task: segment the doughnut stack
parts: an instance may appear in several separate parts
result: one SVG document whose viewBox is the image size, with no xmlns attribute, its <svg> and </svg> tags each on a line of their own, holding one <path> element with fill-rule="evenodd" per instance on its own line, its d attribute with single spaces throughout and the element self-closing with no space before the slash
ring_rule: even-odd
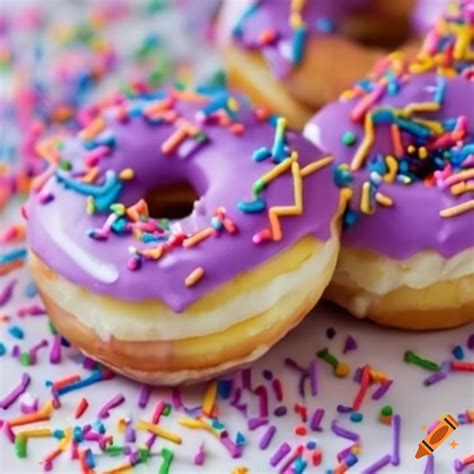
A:
<svg viewBox="0 0 474 474">
<path fill-rule="evenodd" d="M 219 39 L 228 68 L 231 87 L 166 88 L 130 99 L 120 94 L 102 102 L 79 133 L 50 137 L 37 148 L 50 166 L 36 181 L 24 212 L 28 225 L 31 267 L 41 295 L 56 328 L 85 353 L 126 376 L 148 383 L 171 385 L 206 379 L 257 359 L 300 321 L 324 295 L 359 318 L 367 317 L 383 325 L 418 330 L 447 328 L 474 321 L 474 1 L 442 2 L 436 7 L 446 12 L 431 27 L 419 19 L 427 2 L 398 2 L 347 0 L 335 2 L 228 0 L 222 6 Z M 408 25 L 403 40 L 407 51 L 385 55 L 402 23 Z M 375 20 L 390 19 L 384 35 Z"/>
</svg>

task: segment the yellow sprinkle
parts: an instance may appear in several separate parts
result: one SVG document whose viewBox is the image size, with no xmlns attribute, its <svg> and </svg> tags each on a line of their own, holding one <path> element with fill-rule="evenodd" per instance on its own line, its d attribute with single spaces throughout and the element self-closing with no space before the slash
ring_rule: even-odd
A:
<svg viewBox="0 0 474 474">
<path fill-rule="evenodd" d="M 239 104 L 237 100 L 233 97 L 229 97 L 227 104 L 230 110 L 234 111 L 238 111 L 239 109 Z"/>
<path fill-rule="evenodd" d="M 376 202 L 385 207 L 391 207 L 393 204 L 393 200 L 389 197 L 379 192 L 377 192 L 375 198 L 376 196 Z"/>
<path fill-rule="evenodd" d="M 417 118 L 412 120 L 414 121 L 413 122 L 424 126 L 430 129 L 435 135 L 439 136 L 443 134 L 444 133 L 443 126 L 441 123 L 436 121 Z"/>
<path fill-rule="evenodd" d="M 193 429 L 207 429 L 208 427 L 200 420 L 187 417 L 183 417 L 179 419 L 178 418 L 178 423 L 188 428 Z"/>
<path fill-rule="evenodd" d="M 462 214 L 471 210 L 474 210 L 474 199 L 465 202 L 461 204 L 447 208 L 441 211 L 440 211 L 439 215 L 444 218 L 447 218 L 456 216 Z"/>
<path fill-rule="evenodd" d="M 300 13 L 298 12 L 293 12 L 290 16 L 289 23 L 291 27 L 295 29 L 301 27 L 301 26 L 303 23 L 303 21 Z"/>
<path fill-rule="evenodd" d="M 451 187 L 451 193 L 454 195 L 458 195 L 462 194 L 466 192 L 474 192 L 474 183 L 472 183 L 468 184 L 464 182 L 461 182 L 456 184 Z"/>
<path fill-rule="evenodd" d="M 182 439 L 180 436 L 152 423 L 146 422 L 138 422 L 135 427 L 139 430 L 146 430 L 160 437 L 176 444 L 182 444 Z"/>
<path fill-rule="evenodd" d="M 438 111 L 440 108 L 440 104 L 433 102 L 428 102 L 424 103 L 412 103 L 406 106 L 403 110 L 404 113 L 410 116 L 411 115 L 415 113 L 422 112 L 431 112 Z"/>
<path fill-rule="evenodd" d="M 363 213 L 369 215 L 373 213 L 374 211 L 371 205 L 370 193 L 371 189 L 371 184 L 367 181 L 363 183 L 362 189 L 361 200 L 360 204 L 360 208 Z"/>
<path fill-rule="evenodd" d="M 388 155 L 385 161 L 388 168 L 388 173 L 385 174 L 383 178 L 385 182 L 392 183 L 394 182 L 398 169 L 398 160 L 394 157 L 390 155 Z"/>
<path fill-rule="evenodd" d="M 352 171 L 359 170 L 363 164 L 370 148 L 374 141 L 374 126 L 372 118 L 372 113 L 370 112 L 366 114 L 364 126 L 364 130 L 365 134 L 364 138 L 359 148 L 355 154 L 350 167 Z"/>
<path fill-rule="evenodd" d="M 119 177 L 121 180 L 128 181 L 134 178 L 134 170 L 130 168 L 126 168 L 120 172 Z"/>
<path fill-rule="evenodd" d="M 296 152 L 293 152 L 289 158 L 284 160 L 276 166 L 272 168 L 269 172 L 262 176 L 259 180 L 264 182 L 267 184 L 279 176 L 287 171 L 291 166 L 294 161 L 298 159 L 298 156 Z"/>
<path fill-rule="evenodd" d="M 87 214 L 92 215 L 95 213 L 96 209 L 94 201 L 95 200 L 91 197 L 93 196 L 87 196 L 86 201 L 86 210 Z"/>
<path fill-rule="evenodd" d="M 410 144 L 407 148 L 408 153 L 413 154 L 416 150 L 415 146 L 411 145 Z"/>
<path fill-rule="evenodd" d="M 346 378 L 349 373 L 349 368 L 347 364 L 342 362 L 340 362 L 336 367 L 334 371 L 334 374 L 338 377 L 344 378 L 345 376 Z"/>
<path fill-rule="evenodd" d="M 381 372 L 376 371 L 371 369 L 370 372 L 370 376 L 373 381 L 376 382 L 380 383 L 385 381 L 389 379 L 389 377 L 385 374 Z"/>
<path fill-rule="evenodd" d="M 332 156 L 328 156 L 314 162 L 308 165 L 301 169 L 300 174 L 303 178 L 316 171 L 326 166 L 332 162 L 333 162 L 333 158 Z"/>
<path fill-rule="evenodd" d="M 214 407 L 216 399 L 217 391 L 217 382 L 213 381 L 208 384 L 205 391 L 202 408 L 202 412 L 207 416 L 211 418 Z"/>
<path fill-rule="evenodd" d="M 418 151 L 418 155 L 421 160 L 423 160 L 427 158 L 428 156 L 428 152 L 426 148 L 424 147 L 420 147 Z"/>
<path fill-rule="evenodd" d="M 66 427 L 65 431 L 65 435 L 60 441 L 58 446 L 61 451 L 65 451 L 69 445 L 70 442 L 72 438 L 72 427 L 68 426 L 70 427 Z"/>
<path fill-rule="evenodd" d="M 250 471 L 247 467 L 243 466 L 238 466 L 232 470 L 232 474 L 250 474 Z"/>
<path fill-rule="evenodd" d="M 204 275 L 204 271 L 202 267 L 198 267 L 189 274 L 186 278 L 184 282 L 186 287 L 191 287 L 195 285 Z"/>
<path fill-rule="evenodd" d="M 38 429 L 21 431 L 21 432 L 16 433 L 16 436 L 27 439 L 27 438 L 46 437 L 52 436 L 53 432 L 50 428 L 40 428 Z"/>
</svg>

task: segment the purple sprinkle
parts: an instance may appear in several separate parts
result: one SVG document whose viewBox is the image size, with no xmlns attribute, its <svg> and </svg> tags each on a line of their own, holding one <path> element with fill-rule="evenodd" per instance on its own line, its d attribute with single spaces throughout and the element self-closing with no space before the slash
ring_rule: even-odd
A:
<svg viewBox="0 0 474 474">
<path fill-rule="evenodd" d="M 350 351 L 357 349 L 357 343 L 353 336 L 349 335 L 348 335 L 345 341 L 343 350 L 343 354 L 345 354 Z"/>
<path fill-rule="evenodd" d="M 424 474 L 434 474 L 434 457 L 431 453 L 427 458 L 426 463 L 424 470 Z M 456 465 L 455 468 L 456 470 Z"/>
<path fill-rule="evenodd" d="M 352 454 L 352 450 L 354 449 L 354 444 L 352 444 L 347 447 L 343 449 L 337 453 L 337 458 L 339 462 L 340 462 L 349 455 Z"/>
<path fill-rule="evenodd" d="M 285 358 L 284 363 L 286 366 L 299 372 L 305 374 L 307 374 L 307 370 L 303 368 L 294 361 L 293 359 L 289 358 Z"/>
<path fill-rule="evenodd" d="M 49 343 L 48 342 L 48 341 L 44 339 L 30 349 L 29 354 L 29 358 L 31 366 L 32 365 L 36 364 L 37 360 L 37 352 L 42 348 L 47 347 Z"/>
<path fill-rule="evenodd" d="M 198 451 L 194 457 L 194 464 L 200 466 L 204 464 L 205 460 L 206 452 L 205 454 L 204 446 L 205 445 L 201 444 Z"/>
<path fill-rule="evenodd" d="M 103 419 L 108 417 L 109 415 L 109 410 L 110 410 L 120 405 L 125 401 L 125 397 L 121 394 L 119 394 L 114 397 L 101 408 L 98 414 L 98 418 Z"/>
<path fill-rule="evenodd" d="M 14 345 L 12 349 L 12 357 L 17 358 L 19 357 L 21 353 L 21 349 L 20 346 L 16 345 Z"/>
<path fill-rule="evenodd" d="M 311 393 L 313 397 L 317 396 L 318 392 L 318 388 L 317 367 L 317 361 L 312 359 L 309 370 L 310 381 Z"/>
<path fill-rule="evenodd" d="M 352 408 L 351 407 L 340 404 L 336 406 L 338 407 L 336 408 L 338 413 L 348 413 L 352 412 Z"/>
<path fill-rule="evenodd" d="M 53 341 L 53 342 L 49 356 L 49 359 L 50 363 L 54 364 L 58 364 L 61 360 L 61 336 L 59 335 L 55 335 Z"/>
<path fill-rule="evenodd" d="M 252 390 L 251 385 L 252 387 L 251 378 L 251 370 L 250 368 L 246 368 L 241 371 L 242 383 L 243 388 L 248 390 L 250 391 Z"/>
<path fill-rule="evenodd" d="M 372 395 L 372 399 L 374 400 L 378 400 L 383 397 L 388 390 L 391 386 L 393 382 L 393 380 L 389 380 L 381 383 L 379 387 L 374 392 Z"/>
<path fill-rule="evenodd" d="M 284 406 L 278 406 L 274 411 L 274 416 L 279 417 L 285 416 L 287 413 L 287 408 Z"/>
<path fill-rule="evenodd" d="M 298 386 L 298 391 L 301 397 L 305 398 L 305 383 L 307 378 L 309 378 L 309 374 L 306 372 L 303 374 L 301 374 Z"/>
<path fill-rule="evenodd" d="M 362 474 L 375 474 L 381 469 L 390 463 L 391 459 L 391 458 L 390 454 L 386 454 L 386 455 L 382 457 L 377 461 L 362 471 Z"/>
<path fill-rule="evenodd" d="M 7 395 L 0 401 L 0 407 L 4 409 L 8 409 L 26 390 L 29 385 L 31 380 L 30 376 L 26 373 L 24 373 L 21 378 L 19 385 L 15 388 Z"/>
<path fill-rule="evenodd" d="M 248 420 L 248 429 L 252 431 L 263 425 L 268 424 L 268 418 L 264 417 L 258 417 L 256 418 L 252 418 Z"/>
<path fill-rule="evenodd" d="M 274 426 L 270 426 L 265 432 L 262 437 L 259 443 L 259 445 L 260 449 L 264 450 L 268 447 L 272 440 L 274 435 L 276 432 L 276 427 Z"/>
<path fill-rule="evenodd" d="M 277 450 L 270 459 L 270 463 L 272 467 L 276 467 L 280 462 L 291 450 L 290 446 L 287 442 L 283 442 Z"/>
<path fill-rule="evenodd" d="M 400 415 L 394 415 L 392 419 L 393 433 L 393 438 L 391 462 L 393 466 L 398 466 L 400 463 L 400 439 L 401 419 Z"/>
<path fill-rule="evenodd" d="M 331 424 L 331 430 L 338 436 L 354 441 L 358 441 L 361 437 L 356 433 L 352 432 L 338 425 L 336 419 L 334 419 Z"/>
<path fill-rule="evenodd" d="M 265 369 L 262 373 L 263 376 L 266 380 L 271 381 L 273 378 L 273 374 L 271 370 Z"/>
<path fill-rule="evenodd" d="M 354 373 L 354 375 L 353 379 L 355 382 L 360 384 L 362 376 L 362 370 L 361 368 L 357 368 Z"/>
<path fill-rule="evenodd" d="M 4 426 L 4 431 L 7 437 L 10 441 L 12 443 L 14 443 L 16 437 L 12 428 L 8 423 L 5 423 Z"/>
<path fill-rule="evenodd" d="M 86 356 L 83 360 L 82 365 L 86 370 L 95 370 L 97 365 L 96 361 Z"/>
<path fill-rule="evenodd" d="M 13 280 L 8 284 L 7 285 L 0 294 L 0 307 L 1 307 L 7 304 L 11 298 L 12 298 L 14 289 L 17 283 L 17 279 Z"/>
<path fill-rule="evenodd" d="M 134 466 L 138 462 L 140 458 L 140 454 L 137 449 L 136 451 L 131 452 L 129 456 L 129 461 L 132 466 Z"/>
<path fill-rule="evenodd" d="M 138 406 L 143 409 L 147 406 L 149 399 L 151 391 L 150 386 L 145 384 L 143 384 L 140 391 L 139 395 Z"/>
<path fill-rule="evenodd" d="M 320 426 L 322 420 L 325 413 L 325 409 L 316 409 L 311 419 L 310 426 L 310 428 L 314 431 L 321 431 L 322 429 Z"/>
<path fill-rule="evenodd" d="M 471 350 L 474 351 L 474 333 L 468 337 L 467 343 L 467 347 Z"/>
<path fill-rule="evenodd" d="M 262 417 L 268 417 L 268 393 L 266 387 L 263 385 L 261 385 L 256 388 L 254 392 L 259 398 L 259 416 Z"/>
<path fill-rule="evenodd" d="M 149 451 L 150 450 L 151 450 L 155 441 L 156 441 L 157 436 L 158 435 L 152 434 L 150 436 L 145 443 L 145 444 Z"/>
<path fill-rule="evenodd" d="M 335 329 L 331 327 L 329 327 L 326 331 L 326 335 L 328 339 L 333 339 L 335 337 L 336 333 Z"/>
<path fill-rule="evenodd" d="M 136 440 L 136 433 L 131 422 L 127 424 L 127 425 L 125 433 L 125 441 L 128 443 L 134 443 Z"/>
<path fill-rule="evenodd" d="M 242 456 L 242 446 L 239 446 L 233 443 L 229 436 L 225 436 L 225 437 L 221 436 L 220 439 L 221 443 L 225 446 L 233 458 L 238 458 Z"/>
<path fill-rule="evenodd" d="M 179 388 L 173 386 L 171 394 L 171 399 L 173 407 L 176 410 L 184 410 L 184 405 L 182 401 L 181 394 Z"/>
<path fill-rule="evenodd" d="M 242 394 L 242 392 L 240 388 L 236 388 L 235 392 L 234 390 L 234 394 L 233 398 L 230 403 L 232 406 L 236 406 L 239 402 Z"/>
<path fill-rule="evenodd" d="M 448 374 L 445 372 L 436 372 L 424 380 L 423 383 L 426 386 L 430 386 L 437 383 L 442 380 L 446 378 Z"/>
</svg>

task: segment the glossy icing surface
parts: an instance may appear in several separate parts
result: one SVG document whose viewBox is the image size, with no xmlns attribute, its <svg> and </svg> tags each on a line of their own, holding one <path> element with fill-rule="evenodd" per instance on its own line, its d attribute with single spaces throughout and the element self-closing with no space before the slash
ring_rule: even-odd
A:
<svg viewBox="0 0 474 474">
<path fill-rule="evenodd" d="M 241 273 L 262 264 L 309 234 L 326 242 L 331 236 L 331 223 L 339 206 L 340 192 L 332 182 L 332 169 L 328 158 L 312 168 L 308 166 L 326 157 L 317 148 L 301 136 L 285 130 L 284 121 L 264 120 L 242 100 L 236 112 L 237 101 L 226 92 L 210 96 L 175 91 L 168 95 L 158 94 L 152 98 L 121 102 L 105 111 L 76 136 L 50 142 L 50 149 L 46 153 L 53 164 L 38 181 L 26 207 L 30 248 L 50 267 L 74 283 L 100 293 L 127 300 L 159 299 L 178 313 L 210 291 Z M 191 184 L 200 197 L 191 215 L 179 220 L 158 220 L 148 216 L 146 206 L 140 200 L 150 191 L 158 187 L 183 181 Z"/>
<path fill-rule="evenodd" d="M 300 1 L 280 0 L 257 0 L 245 1 L 227 0 L 224 10 L 224 15 L 229 17 L 223 21 L 224 36 L 231 36 L 234 42 L 242 47 L 252 50 L 260 51 L 277 77 L 284 77 L 303 60 L 305 52 L 305 44 L 309 38 L 337 33 L 340 22 L 349 14 L 359 8 L 367 6 L 367 0 L 346 0 L 328 1 L 304 0 Z"/>
<path fill-rule="evenodd" d="M 393 87 L 384 87 L 369 110 L 373 120 L 374 138 L 361 166 L 356 169 L 354 160 L 366 137 L 367 117 L 355 121 L 350 118 L 362 98 L 342 100 L 327 107 L 314 117 L 306 127 L 305 135 L 324 150 L 332 152 L 338 165 L 338 178 L 354 191 L 349 210 L 346 214 L 346 229 L 342 241 L 351 247 L 370 250 L 397 260 L 406 259 L 425 249 L 432 249 L 447 258 L 474 246 L 474 107 L 465 105 L 474 103 L 474 83 L 460 77 L 447 79 L 434 73 L 425 73 L 396 80 Z M 436 102 L 439 97 L 439 106 L 433 111 L 411 112 L 417 103 L 423 109 L 425 104 Z M 467 207 L 466 211 L 451 217 L 441 216 L 449 209 L 460 205 Z M 396 123 L 402 145 L 398 150 L 393 138 L 392 125 Z M 345 133 L 356 141 L 350 146 L 343 143 L 342 138 Z M 364 201 L 364 188 L 368 188 L 366 201 Z M 397 170 L 390 178 L 392 166 Z"/>
</svg>

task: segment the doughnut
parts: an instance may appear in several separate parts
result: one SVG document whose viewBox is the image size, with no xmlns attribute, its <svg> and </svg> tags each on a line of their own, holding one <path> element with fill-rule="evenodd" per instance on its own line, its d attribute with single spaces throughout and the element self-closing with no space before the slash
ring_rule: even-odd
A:
<svg viewBox="0 0 474 474">
<path fill-rule="evenodd" d="M 465 41 L 465 34 L 472 34 L 473 15 L 461 15 L 444 21 L 444 35 L 432 36 L 430 41 L 431 59 L 425 46 L 418 62 L 410 63 L 397 53 L 381 61 L 370 76 L 342 94 L 340 100 L 327 106 L 308 122 L 303 134 L 322 150 L 333 154 L 335 161 L 334 176 L 338 186 L 350 188 L 353 193 L 345 213 L 341 252 L 335 274 L 326 294 L 327 298 L 347 309 L 355 316 L 369 318 L 383 325 L 418 330 L 448 328 L 474 321 L 474 106 L 474 76 L 464 74 L 473 67 L 472 41 Z"/>
<path fill-rule="evenodd" d="M 302 319 L 320 298 L 332 275 L 339 250 L 339 233 L 348 192 L 335 187 L 332 177 L 332 156 L 322 154 L 314 145 L 287 127 L 286 119 L 252 107 L 247 100 L 226 90 L 207 92 L 189 89 L 161 91 L 131 99 L 119 96 L 75 135 L 53 136 L 41 147 L 50 167 L 36 180 L 24 210 L 27 222 L 31 266 L 38 288 L 56 330 L 90 357 L 131 378 L 152 384 L 178 384 L 208 378 L 260 357 Z"/>
<path fill-rule="evenodd" d="M 384 0 L 348 0 L 326 1 L 292 0 L 226 0 L 221 11 L 218 33 L 218 42 L 223 52 L 223 58 L 231 86 L 243 90 L 258 103 L 263 103 L 273 111 L 287 116 L 293 126 L 301 129 L 314 112 L 329 101 L 335 100 L 342 91 L 368 72 L 376 61 L 394 47 L 404 44 L 410 35 L 410 13 L 414 11 L 415 0 L 400 0 L 396 2 Z"/>
</svg>

